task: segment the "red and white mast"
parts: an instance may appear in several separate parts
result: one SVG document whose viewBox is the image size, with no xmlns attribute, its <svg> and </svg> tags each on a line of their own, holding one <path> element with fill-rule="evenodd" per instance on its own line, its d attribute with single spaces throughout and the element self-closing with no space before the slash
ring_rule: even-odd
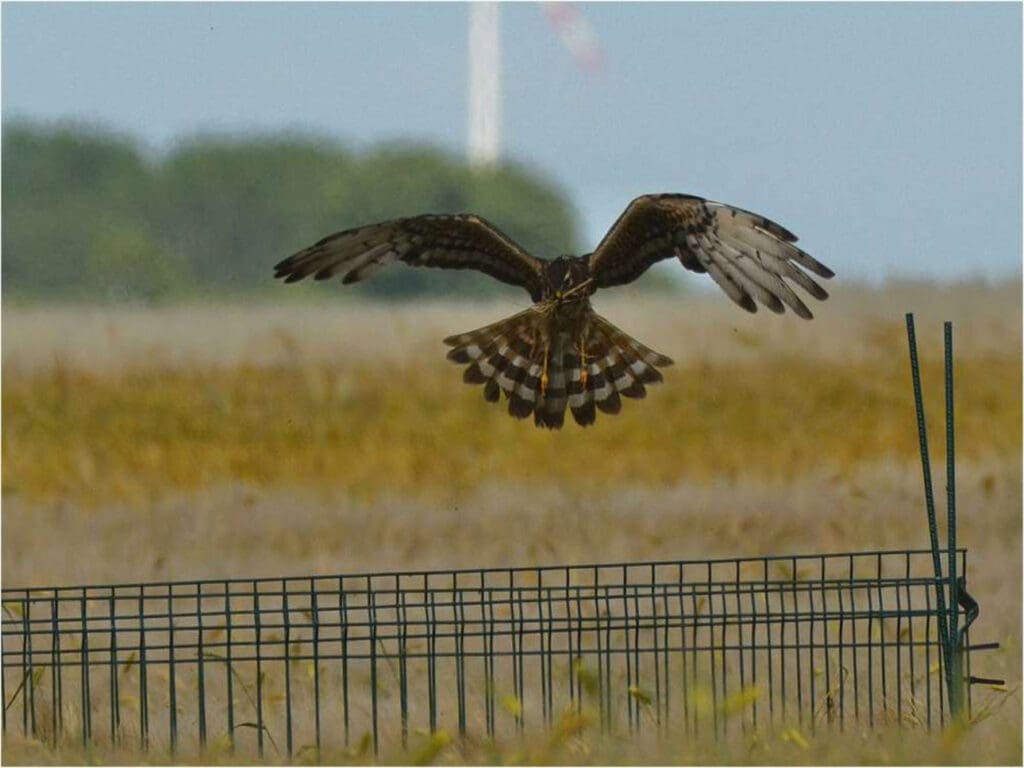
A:
<svg viewBox="0 0 1024 768">
<path fill-rule="evenodd" d="M 469 3 L 468 44 L 468 103 L 467 158 L 470 165 L 475 168 L 494 166 L 499 160 L 501 133 L 501 96 L 500 3 L 489 0 Z M 575 3 L 543 2 L 545 16 L 580 68 L 588 74 L 594 74 L 604 66 L 605 57 L 592 27 L 582 15 Z"/>
<path fill-rule="evenodd" d="M 590 74 L 594 74 L 604 66 L 605 55 L 599 44 L 593 28 L 580 12 L 576 3 L 558 2 L 543 2 L 545 16 L 580 68 Z"/>
</svg>

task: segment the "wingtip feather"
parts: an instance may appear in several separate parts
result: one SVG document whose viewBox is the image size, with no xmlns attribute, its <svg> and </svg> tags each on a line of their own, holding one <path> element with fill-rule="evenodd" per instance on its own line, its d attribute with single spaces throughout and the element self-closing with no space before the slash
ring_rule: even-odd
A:
<svg viewBox="0 0 1024 768">
<path fill-rule="evenodd" d="M 813 312 L 803 303 L 798 300 L 797 303 L 790 305 L 795 314 L 799 317 L 806 320 L 813 319 Z"/>
</svg>

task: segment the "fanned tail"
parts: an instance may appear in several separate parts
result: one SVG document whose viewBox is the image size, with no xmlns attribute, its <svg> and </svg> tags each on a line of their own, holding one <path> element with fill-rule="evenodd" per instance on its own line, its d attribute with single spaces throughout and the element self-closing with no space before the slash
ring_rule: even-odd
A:
<svg viewBox="0 0 1024 768">
<path fill-rule="evenodd" d="M 509 413 L 518 418 L 524 418 L 533 411 L 540 382 L 542 361 L 535 360 L 535 348 L 540 346 L 539 314 L 531 308 L 486 327 L 445 338 L 444 343 L 453 347 L 447 354 L 448 359 L 458 364 L 468 364 L 462 377 L 466 383 L 483 384 L 485 400 L 496 403 L 503 391 L 509 400 Z"/>
<path fill-rule="evenodd" d="M 578 424 L 586 426 L 596 419 L 595 408 L 611 416 L 621 411 L 621 397 L 640 399 L 646 396 L 646 385 L 660 382 L 664 378 L 658 368 L 673 364 L 671 359 L 652 350 L 595 313 L 591 316 L 587 336 L 585 361 L 575 358 L 571 379 L 569 405 Z"/>
<path fill-rule="evenodd" d="M 572 373 L 572 347 L 570 337 L 564 333 L 556 333 L 553 337 L 547 354 L 546 379 L 542 378 L 541 385 L 536 406 L 533 412 L 536 426 L 551 429 L 560 429 L 564 422 L 566 408 L 568 401 L 568 388 L 567 375 Z M 544 356 L 542 351 L 540 358 L 542 370 L 544 369 Z"/>
<path fill-rule="evenodd" d="M 444 339 L 452 348 L 447 359 L 466 366 L 463 378 L 467 383 L 482 384 L 485 400 L 496 402 L 505 394 L 510 415 L 521 419 L 533 414 L 536 426 L 557 430 L 563 425 L 567 407 L 577 423 L 585 427 L 595 422 L 597 409 L 609 415 L 621 411 L 621 397 L 642 398 L 646 396 L 645 385 L 660 382 L 663 377 L 658 368 L 673 364 L 671 359 L 650 349 L 590 310 L 581 325 L 578 339 L 563 330 L 547 335 L 544 328 L 547 318 L 532 308 L 488 326 Z"/>
</svg>

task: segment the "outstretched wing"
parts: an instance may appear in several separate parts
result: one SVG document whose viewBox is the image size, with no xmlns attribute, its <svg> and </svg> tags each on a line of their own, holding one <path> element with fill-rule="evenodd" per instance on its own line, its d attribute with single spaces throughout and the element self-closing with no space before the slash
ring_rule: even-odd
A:
<svg viewBox="0 0 1024 768">
<path fill-rule="evenodd" d="M 294 282 L 311 275 L 318 281 L 340 274 L 345 284 L 357 282 L 380 268 L 398 260 L 410 265 L 451 269 L 476 269 L 500 281 L 525 288 L 537 301 L 541 291 L 542 261 L 528 254 L 521 247 L 482 218 L 467 214 L 451 215 L 427 215 L 398 219 L 332 234 L 275 265 L 275 277 Z"/>
<path fill-rule="evenodd" d="M 810 319 L 813 314 L 785 280 L 791 281 L 816 299 L 825 300 L 829 294 L 803 270 L 830 279 L 834 273 L 794 244 L 798 237 L 771 220 L 745 210 L 687 195 L 664 194 L 642 196 L 633 200 L 590 256 L 591 274 L 597 287 L 615 286 L 633 281 L 657 261 L 674 256 L 689 270 L 709 274 L 731 299 L 747 311 L 756 312 L 758 302 L 780 314 L 787 305 L 800 317 Z"/>
</svg>

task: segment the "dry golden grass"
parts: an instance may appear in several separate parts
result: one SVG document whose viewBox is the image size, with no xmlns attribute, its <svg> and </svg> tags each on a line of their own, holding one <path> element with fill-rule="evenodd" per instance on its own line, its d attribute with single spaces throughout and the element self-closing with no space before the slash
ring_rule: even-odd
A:
<svg viewBox="0 0 1024 768">
<path fill-rule="evenodd" d="M 306 308 L 3 310 L 3 581 L 11 585 L 313 574 L 401 568 L 520 565 L 913 547 L 927 545 L 902 312 L 917 311 L 938 495 L 942 499 L 941 318 L 956 322 L 960 543 L 970 549 L 968 583 L 982 608 L 973 639 L 1001 641 L 1002 650 L 977 656 L 975 673 L 1007 678 L 1010 695 L 976 689 L 976 711 L 996 707 L 993 716 L 953 733 L 931 735 L 892 728 L 796 741 L 773 732 L 736 743 L 608 740 L 589 727 L 557 741 L 540 734 L 523 743 L 452 742 L 432 754 L 425 740 L 408 753 L 384 750 L 386 761 L 490 762 L 1001 763 L 1020 761 L 1021 375 L 1019 286 L 838 291 L 814 322 L 745 316 L 716 295 L 642 305 L 626 300 L 597 306 L 611 321 L 678 361 L 647 397 L 584 432 L 571 424 L 555 435 L 511 419 L 460 382 L 458 369 L 444 361 L 440 337 L 494 320 L 518 307 L 391 307 L 347 305 Z M 6 762 L 168 762 L 169 755 L 49 748 L 7 739 Z M 323 755 L 328 762 L 362 762 L 366 754 Z"/>
<path fill-rule="evenodd" d="M 368 499 L 385 493 L 427 498 L 454 498 L 486 482 L 603 490 L 625 483 L 666 487 L 683 480 L 735 479 L 742 476 L 792 482 L 812 467 L 841 473 L 864 462 L 914 459 L 917 449 L 906 364 L 895 344 L 875 364 L 824 362 L 791 357 L 757 362 L 693 363 L 671 369 L 666 384 L 651 390 L 647 403 L 627 402 L 619 418 L 602 418 L 586 432 L 571 426 L 553 435 L 508 418 L 459 381 L 457 369 L 439 364 L 275 367 L 154 371 L 104 378 L 62 370 L 7 380 L 4 392 L 4 493 L 40 500 L 67 498 L 95 505 L 112 501 L 145 502 L 155 496 L 238 480 L 257 485 L 343 491 Z M 961 458 L 970 460 L 1010 454 L 1021 444 L 1020 364 L 1012 358 L 984 357 L 960 365 L 959 380 L 960 429 Z M 941 365 L 930 355 L 923 372 L 929 393 L 941 396 Z M 931 397 L 932 429 L 941 430 L 941 400 Z"/>
<path fill-rule="evenodd" d="M 753 732 L 739 739 L 719 742 L 707 737 L 629 738 L 601 736 L 592 713 L 564 715 L 551 735 L 495 743 L 472 738 L 456 739 L 443 730 L 432 736 L 421 732 L 411 736 L 409 750 L 386 749 L 375 761 L 366 742 L 346 750 L 326 750 L 318 757 L 311 751 L 299 756 L 292 764 L 366 765 L 371 763 L 389 765 L 823 765 L 947 765 L 1012 764 L 1019 761 L 1019 734 L 1016 749 L 1006 749 L 1014 737 L 993 740 L 981 734 L 979 725 L 959 725 L 941 733 L 927 733 L 893 726 L 870 730 L 851 729 L 843 733 L 831 731 L 818 737 L 792 728 Z M 252 765 L 252 758 L 235 756 L 218 746 L 192 759 L 181 759 L 161 750 L 146 752 L 100 748 L 87 750 L 73 746 L 56 749 L 37 741 L 9 738 L 4 754 L 10 764 L 62 765 L 66 764 L 225 765 Z M 288 763 L 280 758 L 268 757 L 266 763 Z"/>
<path fill-rule="evenodd" d="M 304 305 L 125 307 L 3 307 L 3 363 L 7 375 L 56 368 L 100 374 L 150 369 L 329 364 L 389 364 L 412 360 L 438 363 L 446 350 L 439 340 L 453 333 L 485 325 L 527 307 L 528 300 L 498 299 L 485 303 L 374 304 L 325 296 L 324 304 Z M 629 286 L 593 298 L 596 310 L 620 327 L 682 364 L 692 361 L 753 360 L 780 353 L 841 362 L 878 359 L 879 344 L 903 343 L 903 313 L 915 312 L 923 339 L 935 351 L 941 344 L 941 320 L 955 322 L 959 354 L 1014 356 L 1021 346 L 1021 285 L 1009 282 L 996 285 L 960 284 L 954 286 L 900 285 L 879 290 L 841 283 L 828 286 L 834 295 L 825 304 L 815 305 L 816 319 L 806 323 L 789 314 L 778 318 L 765 311 L 750 316 L 717 293 L 673 297 L 637 295 Z"/>
<path fill-rule="evenodd" d="M 89 504 L 123 501 L 142 504 L 169 493 L 240 480 L 259 486 L 339 491 L 370 499 L 383 493 L 452 500 L 484 482 L 559 485 L 575 490 L 612 488 L 624 483 L 667 487 L 680 481 L 748 477 L 791 481 L 812 467 L 841 473 L 865 461 L 910 460 L 917 454 L 901 314 L 882 321 L 866 299 L 832 311 L 849 315 L 828 344 L 829 327 L 785 317 L 760 323 L 736 311 L 728 323 L 713 323 L 725 302 L 716 295 L 679 308 L 663 301 L 647 309 L 648 328 L 630 322 L 639 337 L 681 359 L 644 403 L 626 402 L 623 414 L 582 432 L 573 425 L 554 435 L 508 418 L 460 381 L 458 369 L 443 360 L 438 335 L 470 326 L 458 311 L 442 323 L 437 305 L 424 310 L 431 341 L 423 340 L 418 309 L 337 309 L 329 322 L 316 314 L 300 335 L 276 309 L 242 323 L 231 310 L 228 336 L 251 324 L 263 334 L 238 339 L 236 354 L 222 353 L 223 363 L 166 350 L 164 357 L 138 358 L 128 346 L 123 367 L 89 348 L 154 322 L 146 311 L 113 310 L 109 333 L 84 336 L 76 358 L 58 343 L 50 351 L 50 366 L 41 366 L 50 329 L 43 314 L 11 312 L 5 319 L 4 494 L 40 500 L 66 498 Z M 1021 441 L 1019 328 L 1004 288 L 979 303 L 990 313 L 1001 304 L 1004 313 L 962 322 L 957 338 L 961 457 L 969 461 L 1017 452 Z M 940 326 L 920 321 L 932 429 L 938 434 L 941 401 Z M 221 343 L 222 310 L 191 311 L 178 344 L 199 350 Z M 350 328 L 330 360 L 311 344 L 314 325 Z M 620 304 L 611 315 L 629 317 L 637 308 Z M 269 356 L 252 359 L 246 350 L 264 350 Z M 64 314 L 59 321 L 69 332 L 74 325 Z M 705 330 L 720 336 L 708 346 Z M 804 342 L 817 329 L 816 345 Z"/>
</svg>

